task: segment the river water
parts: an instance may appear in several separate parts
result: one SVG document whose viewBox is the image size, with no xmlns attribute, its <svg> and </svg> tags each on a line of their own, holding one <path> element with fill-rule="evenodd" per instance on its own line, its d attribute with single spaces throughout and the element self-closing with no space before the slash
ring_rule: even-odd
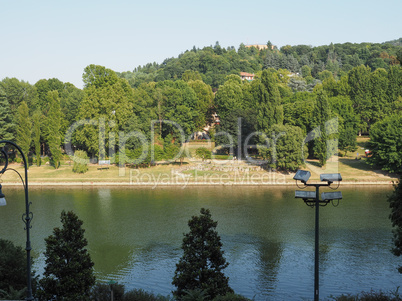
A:
<svg viewBox="0 0 402 301">
<path fill-rule="evenodd" d="M 39 274 L 43 273 L 44 263 L 45 238 L 51 234 L 54 227 L 60 226 L 60 214 L 62 210 L 73 210 L 84 223 L 85 232 L 98 281 L 114 280 L 125 285 L 126 289 L 139 288 L 161 295 L 169 295 L 174 288 L 171 284 L 176 264 L 180 258 L 183 233 L 188 232 L 187 221 L 194 215 L 198 215 L 201 207 L 210 209 L 213 219 L 218 222 L 217 230 L 222 239 L 224 254 L 230 265 L 225 271 L 235 292 L 256 300 L 313 300 L 314 270 L 314 210 L 305 205 L 302 200 L 293 198 L 295 187 L 221 187 L 156 188 L 89 187 L 69 188 L 30 188 L 31 209 L 34 215 L 32 226 L 32 244 L 35 261 L 34 268 Z M 320 208 L 320 297 L 324 299 L 342 294 L 381 289 L 385 291 L 394 290 L 401 284 L 402 277 L 397 271 L 397 266 L 402 264 L 402 260 L 391 254 L 392 242 L 391 224 L 388 218 L 389 208 L 385 197 L 393 191 L 391 187 L 341 187 L 343 198 L 335 208 L 332 204 Z M 0 208 L 0 236 L 24 247 L 25 243 L 24 225 L 19 217 L 25 209 L 23 188 L 2 187 L 9 205 Z"/>
</svg>

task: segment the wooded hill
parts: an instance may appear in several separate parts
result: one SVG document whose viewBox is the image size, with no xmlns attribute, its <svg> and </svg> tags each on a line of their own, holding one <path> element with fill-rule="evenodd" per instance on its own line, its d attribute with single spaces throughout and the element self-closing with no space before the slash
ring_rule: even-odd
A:
<svg viewBox="0 0 402 301">
<path fill-rule="evenodd" d="M 66 131 L 76 124 L 70 141 L 76 150 L 83 150 L 92 157 L 107 156 L 116 162 L 121 155 L 135 161 L 151 143 L 155 145 L 155 160 L 173 158 L 184 141 L 194 132 L 214 123 L 211 117 L 216 113 L 220 122 L 210 129 L 208 134 L 224 152 L 241 150 L 244 157 L 244 145 L 258 145 L 253 154 L 267 160 L 273 169 L 294 170 L 301 165 L 305 156 L 318 159 L 322 166 L 337 149 L 326 141 L 339 140 L 339 149 L 344 153 L 355 149 L 357 133 L 382 133 L 373 136 L 371 162 L 389 171 L 402 172 L 402 48 L 399 40 L 381 44 L 356 44 L 348 43 L 314 47 L 304 45 L 275 47 L 269 41 L 265 50 L 241 44 L 237 50 L 233 47 L 223 48 L 219 45 L 186 51 L 176 58 L 167 59 L 161 64 L 148 64 L 129 72 L 117 73 L 103 66 L 89 65 L 84 69 L 82 90 L 56 79 L 41 79 L 33 85 L 14 78 L 5 78 L 0 83 L 0 139 L 15 140 L 36 164 L 40 164 L 44 155 L 48 156 L 54 166 L 58 167 L 63 150 Z M 241 80 L 240 72 L 254 73 L 253 81 Z M 104 130 L 104 145 L 99 143 L 99 127 Z M 149 152 L 142 160 L 151 161 Z M 336 120 L 336 128 L 330 124 L 329 120 Z M 182 132 L 174 124 L 180 125 Z"/>
</svg>

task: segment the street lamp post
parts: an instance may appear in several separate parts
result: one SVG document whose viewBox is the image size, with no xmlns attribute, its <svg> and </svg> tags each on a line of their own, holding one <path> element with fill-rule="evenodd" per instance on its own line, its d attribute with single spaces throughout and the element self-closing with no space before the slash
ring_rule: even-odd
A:
<svg viewBox="0 0 402 301">
<path fill-rule="evenodd" d="M 26 236 L 27 267 L 27 295 L 26 300 L 34 300 L 32 293 L 32 286 L 31 263 L 31 257 L 30 253 L 32 248 L 31 249 L 30 235 L 31 223 L 33 216 L 32 212 L 30 212 L 30 204 L 28 196 L 28 184 L 27 161 L 25 156 L 21 149 L 18 145 L 13 142 L 6 140 L 1 140 L 0 144 L 9 144 L 13 146 L 18 150 L 22 157 L 24 163 L 25 177 L 25 182 L 19 172 L 14 169 L 8 167 L 8 157 L 7 150 L 3 147 L 0 151 L 5 158 L 5 164 L 4 168 L 0 171 L 0 175 L 4 173 L 8 170 L 12 170 L 16 172 L 19 176 L 24 186 L 25 196 L 25 204 L 26 210 L 24 214 L 22 215 L 22 219 L 25 224 Z M 0 205 L 6 205 L 5 197 L 1 190 L 1 183 L 0 186 Z"/>
<path fill-rule="evenodd" d="M 333 182 L 338 182 L 342 181 L 342 177 L 339 173 L 331 174 L 320 174 L 320 180 L 328 183 L 320 183 L 306 184 L 311 175 L 309 171 L 298 170 L 295 175 L 293 179 L 296 180 L 296 185 L 300 188 L 303 189 L 307 187 L 315 187 L 315 191 L 305 191 L 295 190 L 295 198 L 302 198 L 307 205 L 313 208 L 315 207 L 315 253 L 314 276 L 314 301 L 319 301 L 319 206 L 325 206 L 331 201 L 335 199 L 342 199 L 342 194 L 340 191 L 334 192 L 322 192 L 320 201 L 319 194 L 319 187 L 330 187 Z M 297 184 L 298 179 L 305 185 L 303 187 L 299 187 Z M 339 188 L 339 183 L 338 185 L 335 189 Z"/>
</svg>

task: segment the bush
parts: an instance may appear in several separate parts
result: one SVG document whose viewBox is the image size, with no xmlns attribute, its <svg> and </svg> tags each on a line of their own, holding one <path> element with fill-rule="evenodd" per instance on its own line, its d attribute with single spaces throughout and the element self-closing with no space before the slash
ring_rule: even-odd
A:
<svg viewBox="0 0 402 301">
<path fill-rule="evenodd" d="M 0 296 L 6 297 L 8 298 L 17 295 L 21 290 L 21 293 L 25 292 L 27 280 L 26 279 L 27 266 L 26 265 L 26 256 L 25 252 L 22 247 L 16 246 L 9 240 L 0 239 Z M 33 274 L 32 281 L 33 279 L 33 286 L 35 286 L 35 281 L 36 279 Z"/>
<path fill-rule="evenodd" d="M 197 157 L 202 158 L 202 160 L 209 159 L 211 159 L 211 151 L 204 147 L 199 147 L 201 148 L 196 149 L 196 152 L 195 153 Z"/>
<path fill-rule="evenodd" d="M 157 295 L 157 296 L 151 293 L 145 292 L 144 290 L 140 289 L 134 289 L 124 294 L 123 301 L 166 301 L 173 300 L 168 297 L 165 297 Z"/>
<path fill-rule="evenodd" d="M 111 299 L 111 291 L 110 286 L 109 284 L 101 283 L 96 283 L 96 285 L 92 288 L 91 293 L 90 300 L 99 301 L 110 301 Z M 114 301 L 122 301 L 124 296 L 124 285 L 120 284 L 113 284 L 113 293 Z"/>
<path fill-rule="evenodd" d="M 78 173 L 84 173 L 88 171 L 88 164 L 89 160 L 87 155 L 85 151 L 77 150 L 76 152 L 75 150 L 73 161 L 74 159 L 73 172 Z"/>
<path fill-rule="evenodd" d="M 232 293 L 229 293 L 223 296 L 218 296 L 213 299 L 213 301 L 250 301 L 250 299 L 243 297 L 243 296 Z"/>
</svg>

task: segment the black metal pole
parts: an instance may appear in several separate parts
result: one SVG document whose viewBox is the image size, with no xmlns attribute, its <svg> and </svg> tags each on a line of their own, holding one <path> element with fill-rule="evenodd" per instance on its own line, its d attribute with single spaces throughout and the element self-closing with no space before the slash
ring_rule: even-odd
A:
<svg viewBox="0 0 402 301">
<path fill-rule="evenodd" d="M 314 301 L 319 301 L 319 206 L 320 208 L 319 199 L 319 189 L 320 185 L 316 185 L 316 190 L 315 209 L 315 264 L 314 271 L 315 269 L 314 276 Z"/>
<path fill-rule="evenodd" d="M 23 159 L 24 164 L 25 176 L 25 183 L 24 187 L 25 193 L 25 204 L 26 210 L 23 216 L 23 220 L 25 224 L 26 236 L 26 241 L 27 263 L 27 295 L 26 300 L 34 300 L 32 293 L 32 286 L 31 263 L 31 256 L 30 251 L 31 253 L 30 230 L 30 223 L 32 219 L 32 214 L 30 211 L 30 206 L 28 194 L 28 182 L 27 161 L 25 156 L 20 147 L 13 142 L 12 141 L 2 140 L 0 144 L 4 143 L 14 145 L 20 153 Z M 8 158 L 5 159 L 8 160 Z"/>
</svg>

